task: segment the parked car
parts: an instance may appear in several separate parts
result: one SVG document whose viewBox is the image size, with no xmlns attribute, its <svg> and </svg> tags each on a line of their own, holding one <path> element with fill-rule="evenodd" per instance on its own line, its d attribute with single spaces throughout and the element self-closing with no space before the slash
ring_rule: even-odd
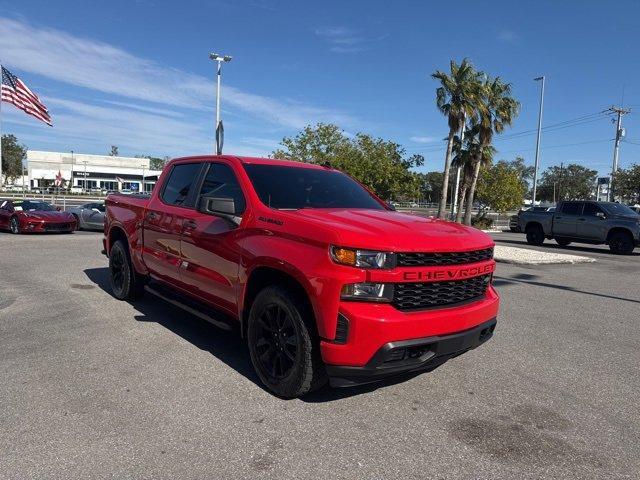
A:
<svg viewBox="0 0 640 480">
<path fill-rule="evenodd" d="M 55 232 L 70 233 L 76 229 L 76 219 L 69 213 L 60 211 L 59 208 L 40 200 L 23 200 L 11 199 L 9 200 L 0 200 L 0 230 L 8 230 L 12 233 L 16 234 L 23 233 L 34 233 Z"/>
<path fill-rule="evenodd" d="M 77 230 L 84 229 L 103 230 L 104 226 L 105 210 L 104 202 L 92 202 L 80 206 L 67 209 L 67 212 L 71 213 L 76 218 Z"/>
<path fill-rule="evenodd" d="M 610 202 L 580 201 L 565 201 L 559 203 L 556 212 L 523 212 L 520 216 L 520 227 L 526 234 L 527 242 L 532 245 L 542 245 L 545 239 L 555 239 L 560 246 L 567 246 L 573 242 L 596 244 L 608 244 L 611 251 L 617 254 L 631 254 L 635 246 L 640 245 L 640 216 L 626 205 Z"/>
<path fill-rule="evenodd" d="M 492 238 L 476 229 L 454 223 L 396 212 L 343 172 L 317 165 L 281 160 L 214 156 L 175 159 L 166 166 L 151 197 L 116 195 L 107 196 L 104 248 L 109 258 L 110 285 L 116 299 L 133 300 L 146 291 L 219 326 L 235 325 L 247 342 L 251 361 L 260 380 L 276 395 L 286 398 L 298 397 L 329 382 L 334 386 L 351 386 L 409 372 L 430 371 L 454 357 L 485 343 L 493 334 L 500 300 L 491 283 L 494 268 Z"/>
<path fill-rule="evenodd" d="M 516 215 L 511 215 L 509 223 L 509 227 L 512 232 L 522 232 L 519 224 L 520 214 L 525 211 L 544 212 L 551 212 L 555 211 L 555 207 L 550 207 L 536 206 L 534 207 L 530 207 L 525 209 L 521 209 Z"/>
</svg>

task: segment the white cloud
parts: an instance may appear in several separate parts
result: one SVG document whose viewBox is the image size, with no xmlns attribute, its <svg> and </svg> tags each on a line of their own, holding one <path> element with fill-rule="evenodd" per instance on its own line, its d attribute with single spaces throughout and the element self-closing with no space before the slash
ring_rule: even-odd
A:
<svg viewBox="0 0 640 480">
<path fill-rule="evenodd" d="M 439 140 L 437 137 L 427 136 L 413 136 L 408 139 L 412 142 L 422 144 L 433 143 Z"/>
<path fill-rule="evenodd" d="M 498 34 L 497 39 L 500 41 L 506 43 L 515 43 L 520 39 L 519 35 L 515 32 L 510 30 L 503 30 Z"/>
<path fill-rule="evenodd" d="M 341 26 L 328 26 L 315 29 L 315 34 L 321 37 L 330 45 L 330 51 L 337 53 L 355 53 L 363 51 L 367 49 L 367 43 L 370 42 L 359 33 L 351 29 Z"/>
<path fill-rule="evenodd" d="M 211 79 L 159 64 L 151 60 L 138 57 L 110 44 L 74 36 L 68 33 L 48 28 L 38 28 L 19 20 L 0 18 L 0 48 L 5 64 L 11 69 L 41 75 L 50 79 L 112 95 L 179 108 L 205 111 L 211 109 L 214 103 L 214 91 Z M 299 129 L 310 123 L 321 122 L 330 122 L 352 127 L 359 122 L 351 115 L 328 108 L 310 105 L 286 99 L 278 99 L 243 91 L 225 84 L 223 103 L 230 108 L 242 111 L 247 116 L 287 128 Z M 140 106 L 134 107 L 139 110 L 155 108 Z M 168 112 L 155 112 L 163 116 Z M 40 95 L 46 100 L 46 95 Z"/>
</svg>

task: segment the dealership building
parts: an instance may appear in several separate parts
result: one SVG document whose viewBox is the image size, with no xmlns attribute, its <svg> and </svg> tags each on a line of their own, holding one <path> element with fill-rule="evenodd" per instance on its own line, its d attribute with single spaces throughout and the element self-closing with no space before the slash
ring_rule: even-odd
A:
<svg viewBox="0 0 640 480">
<path fill-rule="evenodd" d="M 56 179 L 61 179 L 66 188 L 77 187 L 88 189 L 122 190 L 126 189 L 141 191 L 143 182 L 147 192 L 151 191 L 157 181 L 161 171 L 150 169 L 150 160 L 145 158 L 93 155 L 70 152 L 50 152 L 27 150 L 28 185 L 32 188 L 45 188 L 56 184 Z"/>
</svg>

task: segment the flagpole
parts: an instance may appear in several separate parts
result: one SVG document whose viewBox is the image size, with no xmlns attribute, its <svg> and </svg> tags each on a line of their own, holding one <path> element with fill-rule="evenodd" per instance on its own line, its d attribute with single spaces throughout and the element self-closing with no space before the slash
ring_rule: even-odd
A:
<svg viewBox="0 0 640 480">
<path fill-rule="evenodd" d="M 3 186 L 3 179 L 2 156 L 2 117 L 1 113 L 2 109 L 2 101 L 1 96 L 2 84 L 2 80 L 3 76 L 2 73 L 3 67 L 0 61 L 0 190 Z"/>
</svg>

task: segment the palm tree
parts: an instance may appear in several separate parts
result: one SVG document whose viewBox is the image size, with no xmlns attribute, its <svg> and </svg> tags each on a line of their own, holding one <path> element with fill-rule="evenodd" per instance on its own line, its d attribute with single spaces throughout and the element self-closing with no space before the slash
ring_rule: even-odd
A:
<svg viewBox="0 0 640 480">
<path fill-rule="evenodd" d="M 494 133 L 499 134 L 503 132 L 506 127 L 511 125 L 518 113 L 520 105 L 511 95 L 511 84 L 503 82 L 499 77 L 485 80 L 482 86 L 482 102 L 478 104 L 478 137 L 480 148 L 475 153 L 473 163 L 473 172 L 467 196 L 467 207 L 465 214 L 464 223 L 469 226 L 471 222 L 472 207 L 478 178 L 483 162 L 482 156 L 491 145 Z"/>
<path fill-rule="evenodd" d="M 479 129 L 477 124 L 476 124 L 465 130 L 465 148 L 460 148 L 460 143 L 457 136 L 454 146 L 454 157 L 452 161 L 452 166 L 462 168 L 463 174 L 460 188 L 455 220 L 456 222 L 461 223 L 464 207 L 469 189 L 473 178 L 476 158 L 480 158 L 483 166 L 491 164 L 496 150 L 491 146 L 481 146 L 478 139 L 478 133 Z"/>
<path fill-rule="evenodd" d="M 449 180 L 451 159 L 454 137 L 467 120 L 476 119 L 476 106 L 479 100 L 482 74 L 476 71 L 472 64 L 466 58 L 458 66 L 453 59 L 450 63 L 450 74 L 438 70 L 431 76 L 440 82 L 440 86 L 436 90 L 436 104 L 441 113 L 447 117 L 449 129 L 445 159 L 443 184 L 438 212 L 438 217 L 442 219 L 445 215 Z"/>
</svg>

